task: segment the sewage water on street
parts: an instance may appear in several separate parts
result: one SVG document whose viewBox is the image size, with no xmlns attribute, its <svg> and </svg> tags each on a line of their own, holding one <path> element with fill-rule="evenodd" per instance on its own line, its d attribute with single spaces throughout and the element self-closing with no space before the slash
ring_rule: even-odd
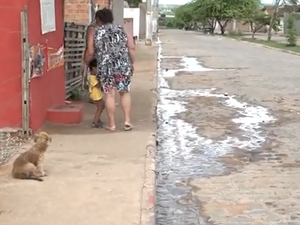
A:
<svg viewBox="0 0 300 225">
<path fill-rule="evenodd" d="M 173 56 L 162 56 L 162 43 L 158 42 L 159 46 L 158 81 L 158 98 L 157 115 L 158 121 L 156 163 L 156 225 L 210 225 L 201 212 L 201 204 L 193 194 L 191 185 L 189 187 L 189 180 L 205 176 L 223 175 L 225 167 L 218 160 L 219 157 L 231 152 L 233 148 L 237 147 L 246 149 L 250 151 L 256 149 L 266 138 L 258 131 L 262 123 L 267 123 L 275 120 L 264 107 L 254 106 L 238 101 L 233 96 L 214 93 L 214 89 L 191 90 L 171 90 L 165 78 L 176 76 L 175 75 L 177 71 L 195 72 L 210 71 L 214 69 L 202 67 L 196 58 L 181 56 L 182 69 L 176 70 L 161 68 L 161 61 L 165 58 L 171 59 Z M 235 110 L 240 116 L 232 120 L 243 132 L 243 140 L 233 136 L 229 136 L 224 140 L 218 142 L 199 136 L 196 132 L 196 127 L 176 117 L 177 114 L 186 111 L 186 103 L 178 100 L 179 97 L 186 97 L 189 96 L 213 97 L 219 99 L 222 104 Z"/>
</svg>

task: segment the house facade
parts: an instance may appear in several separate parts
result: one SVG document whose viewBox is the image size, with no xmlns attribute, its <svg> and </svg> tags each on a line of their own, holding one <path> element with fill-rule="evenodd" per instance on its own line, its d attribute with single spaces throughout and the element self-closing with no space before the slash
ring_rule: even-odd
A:
<svg viewBox="0 0 300 225">
<path fill-rule="evenodd" d="M 65 1 L 64 10 L 64 18 L 65 22 L 72 22 L 82 24 L 87 24 L 91 22 L 94 17 L 95 12 L 98 8 L 99 9 L 112 6 L 112 0 L 63 0 Z"/>
<path fill-rule="evenodd" d="M 0 9 L 2 18 L 0 21 L 0 25 L 3 29 L 0 38 L 0 51 L 5 53 L 5 57 L 0 57 L 0 68 L 2 73 L 0 75 L 0 88 L 1 92 L 0 103 L 1 107 L 0 114 L 0 128 L 10 127 L 23 130 L 26 133 L 37 130 L 42 126 L 46 119 L 47 110 L 55 105 L 64 104 L 65 98 L 65 80 L 64 69 L 61 57 L 61 49 L 63 45 L 63 1 L 59 0 L 45 0 L 41 1 L 35 0 L 2 0 Z"/>
</svg>

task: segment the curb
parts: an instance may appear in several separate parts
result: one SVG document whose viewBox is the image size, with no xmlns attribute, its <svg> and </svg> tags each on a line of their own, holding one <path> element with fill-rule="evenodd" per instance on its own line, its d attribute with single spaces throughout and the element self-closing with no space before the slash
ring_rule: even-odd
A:
<svg viewBox="0 0 300 225">
<path fill-rule="evenodd" d="M 155 172 L 155 163 L 156 141 L 156 135 L 154 132 L 150 137 L 148 142 L 146 146 L 146 154 L 144 170 L 144 180 L 142 189 L 141 204 L 140 221 L 140 225 L 154 225 L 155 223 L 155 181 L 156 177 Z"/>
<path fill-rule="evenodd" d="M 269 49 L 278 51 L 294 55 L 299 56 L 300 56 L 300 53 L 295 52 L 293 51 L 281 49 L 269 46 L 263 44 L 255 43 L 247 41 L 246 41 L 239 39 L 228 37 L 226 37 L 232 40 L 241 42 L 257 46 Z"/>
<path fill-rule="evenodd" d="M 149 139 L 145 148 L 146 149 L 144 169 L 143 185 L 141 195 L 140 221 L 140 225 L 155 225 L 155 185 L 156 175 L 155 171 L 156 141 L 156 131 L 150 135 Z M 157 93 L 156 89 L 157 87 L 157 57 L 155 57 L 156 63 L 155 71 L 153 75 L 153 87 L 152 91 L 154 95 L 152 105 L 151 107 L 153 123 L 154 123 L 156 127 L 156 123 Z M 158 47 L 154 43 L 153 46 Z"/>
</svg>

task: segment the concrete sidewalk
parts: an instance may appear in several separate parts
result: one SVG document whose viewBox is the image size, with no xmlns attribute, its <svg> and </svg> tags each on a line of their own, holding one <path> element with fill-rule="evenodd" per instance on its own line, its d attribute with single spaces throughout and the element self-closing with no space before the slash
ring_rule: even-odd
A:
<svg viewBox="0 0 300 225">
<path fill-rule="evenodd" d="M 129 132 L 122 131 L 122 115 L 120 106 L 117 107 L 117 119 L 118 131 L 113 133 L 100 129 L 93 129 L 89 127 L 95 110 L 94 106 L 87 103 L 85 121 L 79 126 L 60 126 L 47 125 L 44 130 L 52 135 L 53 141 L 46 156 L 45 168 L 49 175 L 43 182 L 16 180 L 10 178 L 10 174 L 12 159 L 8 164 L 1 167 L 0 172 L 0 225 L 28 225 L 32 224 L 43 225 L 121 225 L 146 224 L 139 221 L 147 222 L 150 218 L 150 213 L 147 218 L 143 217 L 146 212 L 141 213 L 141 207 L 148 208 L 153 206 L 153 195 L 151 186 L 154 179 L 153 174 L 145 174 L 145 168 L 149 172 L 154 162 L 146 152 L 147 145 L 152 144 L 149 140 L 155 132 L 156 128 L 152 115 L 153 108 L 156 103 L 156 94 L 152 91 L 155 87 L 154 76 L 156 72 L 157 58 L 157 48 L 139 45 L 137 58 L 136 70 L 132 86 L 132 98 L 133 102 L 132 119 L 134 130 Z"/>
</svg>

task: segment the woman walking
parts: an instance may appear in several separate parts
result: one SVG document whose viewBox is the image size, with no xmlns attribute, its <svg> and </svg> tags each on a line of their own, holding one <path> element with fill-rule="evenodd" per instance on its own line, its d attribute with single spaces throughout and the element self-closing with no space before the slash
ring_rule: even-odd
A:
<svg viewBox="0 0 300 225">
<path fill-rule="evenodd" d="M 122 26 L 113 25 L 113 15 L 111 10 L 107 9 L 103 9 L 96 12 L 96 22 L 98 26 L 95 30 L 95 33 L 93 37 L 91 35 L 88 37 L 87 50 L 85 57 L 86 64 L 94 57 L 97 59 L 97 77 L 101 83 L 105 94 L 106 100 L 105 102 L 109 123 L 106 128 L 111 131 L 116 131 L 115 116 L 115 96 L 117 91 L 120 95 L 120 100 L 124 115 L 124 130 L 128 131 L 132 129 L 132 126 L 130 118 L 131 103 L 130 90 L 131 78 L 133 74 L 135 55 L 135 46 L 132 35 L 125 31 Z"/>
</svg>

